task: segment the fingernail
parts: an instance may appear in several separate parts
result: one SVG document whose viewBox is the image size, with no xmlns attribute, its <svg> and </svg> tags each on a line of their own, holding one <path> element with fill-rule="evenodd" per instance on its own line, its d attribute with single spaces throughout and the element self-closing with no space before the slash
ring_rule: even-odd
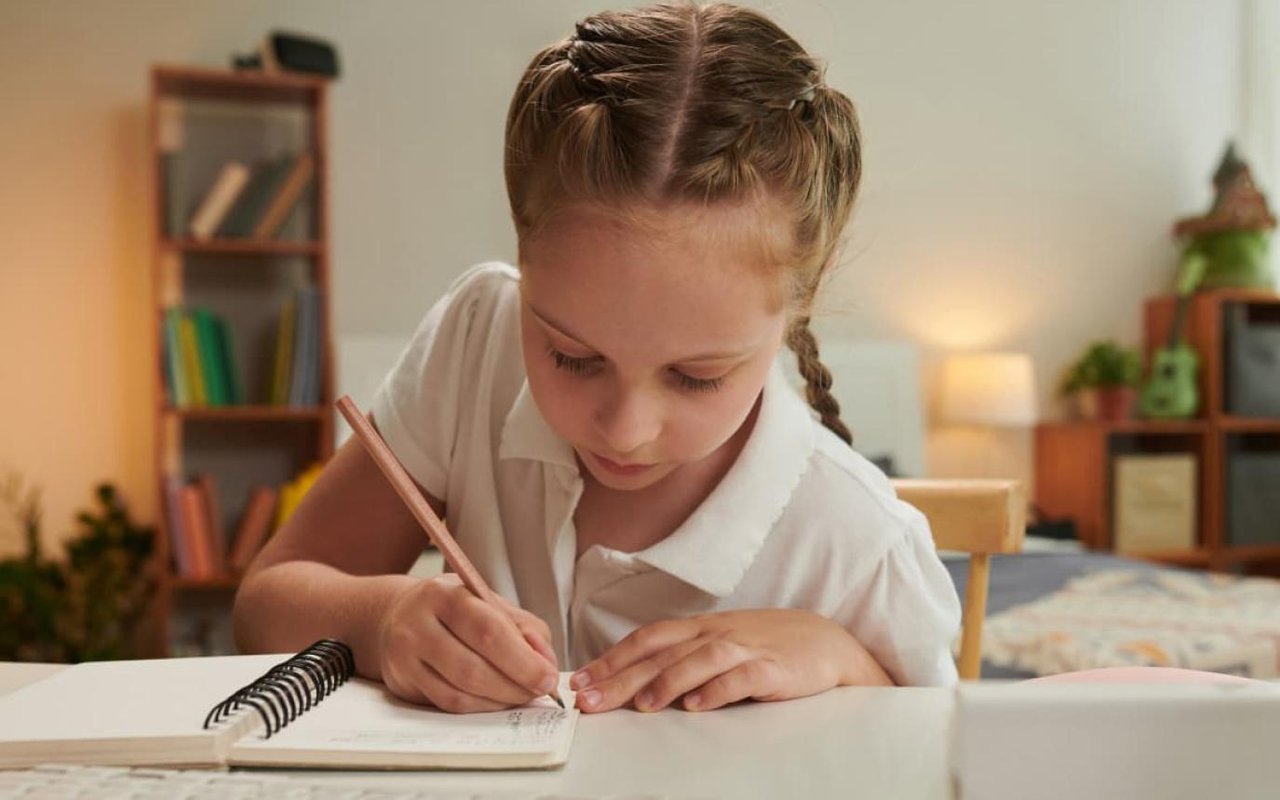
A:
<svg viewBox="0 0 1280 800">
<path fill-rule="evenodd" d="M 539 685 L 540 691 L 545 694 L 549 694 L 555 690 L 559 683 L 558 676 L 554 675 L 549 675 Z"/>
<path fill-rule="evenodd" d="M 579 695 L 584 705 L 588 707 L 595 707 L 601 702 L 601 695 L 598 690 L 590 689 L 583 692 Z"/>
<path fill-rule="evenodd" d="M 686 709 L 695 710 L 701 705 L 701 697 L 697 692 L 686 694 L 684 704 Z"/>
<path fill-rule="evenodd" d="M 653 704 L 653 697 L 651 691 L 647 690 L 643 690 L 636 698 L 636 707 L 640 710 L 648 710 Z"/>
<path fill-rule="evenodd" d="M 570 682 L 571 688 L 577 690 L 581 690 L 591 685 L 591 676 L 585 671 L 580 671 L 571 676 Z"/>
</svg>

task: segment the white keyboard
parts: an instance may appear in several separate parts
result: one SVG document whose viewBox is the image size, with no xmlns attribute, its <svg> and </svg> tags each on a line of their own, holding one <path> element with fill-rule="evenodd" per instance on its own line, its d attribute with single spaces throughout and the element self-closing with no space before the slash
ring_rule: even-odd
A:
<svg viewBox="0 0 1280 800">
<path fill-rule="evenodd" d="M 540 800 L 591 800 L 577 795 L 537 794 L 513 792 L 481 793 L 436 792 L 389 787 L 368 789 L 312 778 L 243 772 L 103 767 L 51 764 L 24 770 L 0 771 L 0 798 L 21 798 L 27 800 L 75 798 L 156 800 L 172 798 L 186 800 L 252 800 L 256 798 L 287 798 L 301 800 L 506 800 L 533 798 Z M 622 800 L 661 800 L 653 795 L 610 795 Z"/>
</svg>

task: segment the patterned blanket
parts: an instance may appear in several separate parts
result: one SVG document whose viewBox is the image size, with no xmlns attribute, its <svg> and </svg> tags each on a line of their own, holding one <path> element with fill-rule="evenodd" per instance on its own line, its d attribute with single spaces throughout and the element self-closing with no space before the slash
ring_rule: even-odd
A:
<svg viewBox="0 0 1280 800">
<path fill-rule="evenodd" d="M 983 631 L 983 658 L 993 664 L 1045 675 L 1091 668 L 1140 665 L 1180 667 L 1266 679 L 1280 678 L 1280 580 L 1181 571 L 1143 572 L 1131 570 L 1104 570 L 1069 580 L 1059 591 L 989 617 Z"/>
</svg>

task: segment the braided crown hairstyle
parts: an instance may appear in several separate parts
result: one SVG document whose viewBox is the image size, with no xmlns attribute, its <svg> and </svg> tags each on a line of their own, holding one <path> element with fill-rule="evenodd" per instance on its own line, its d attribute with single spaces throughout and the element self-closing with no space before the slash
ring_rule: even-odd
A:
<svg viewBox="0 0 1280 800">
<path fill-rule="evenodd" d="M 505 146 L 505 178 L 518 239 L 533 237 L 551 214 L 573 201 L 599 202 L 617 207 L 660 207 L 678 202 L 758 204 L 761 209 L 785 209 L 790 218 L 782 262 L 794 314 L 787 329 L 786 343 L 795 352 L 810 405 L 820 414 L 823 424 L 849 443 L 852 439 L 831 393 L 831 373 L 822 363 L 808 322 L 812 303 L 851 212 L 861 173 L 860 134 L 851 100 L 822 83 L 822 68 L 795 40 L 758 12 L 728 4 L 697 6 L 689 2 L 599 13 L 577 24 L 575 35 L 546 47 L 535 56 L 519 82 L 508 113 Z"/>
</svg>

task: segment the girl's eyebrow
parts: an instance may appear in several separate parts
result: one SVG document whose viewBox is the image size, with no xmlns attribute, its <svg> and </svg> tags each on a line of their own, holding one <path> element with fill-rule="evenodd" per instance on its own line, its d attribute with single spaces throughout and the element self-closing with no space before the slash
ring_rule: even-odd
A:
<svg viewBox="0 0 1280 800">
<path fill-rule="evenodd" d="M 699 354 L 678 359 L 673 362 L 681 364 L 703 362 L 726 361 L 745 358 L 756 350 L 753 346 L 736 351 Z M 526 306 L 539 323 L 588 350 L 600 352 L 595 348 L 550 319 L 526 301 Z"/>
</svg>

